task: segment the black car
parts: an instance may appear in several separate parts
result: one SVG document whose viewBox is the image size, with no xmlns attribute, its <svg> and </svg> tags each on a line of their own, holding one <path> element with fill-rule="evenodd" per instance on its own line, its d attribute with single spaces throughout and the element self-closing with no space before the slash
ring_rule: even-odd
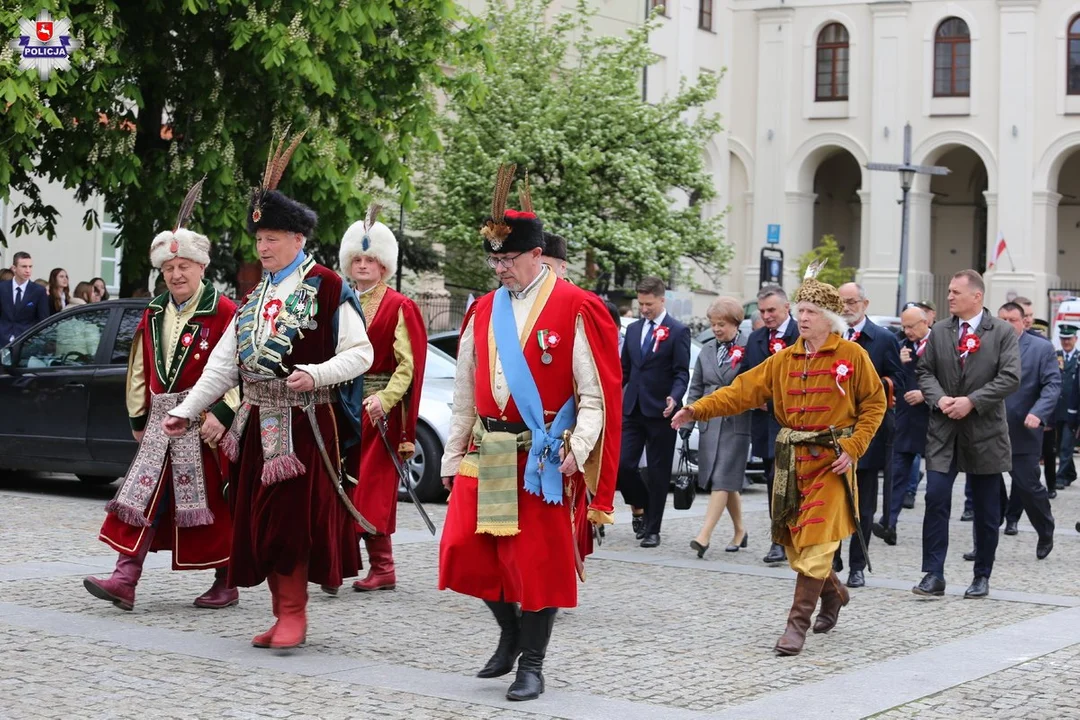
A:
<svg viewBox="0 0 1080 720">
<path fill-rule="evenodd" d="M 460 330 L 449 330 L 432 334 L 428 336 L 428 340 L 429 344 L 437 348 L 451 357 L 456 359 L 458 351 L 460 337 Z"/>
<path fill-rule="evenodd" d="M 125 392 L 128 357 L 133 337 L 148 300 L 144 299 L 120 299 L 70 308 L 34 326 L 0 351 L 0 440 L 0 465 L 3 469 L 69 472 L 88 483 L 105 484 L 125 474 L 137 448 L 128 420 Z"/>
</svg>

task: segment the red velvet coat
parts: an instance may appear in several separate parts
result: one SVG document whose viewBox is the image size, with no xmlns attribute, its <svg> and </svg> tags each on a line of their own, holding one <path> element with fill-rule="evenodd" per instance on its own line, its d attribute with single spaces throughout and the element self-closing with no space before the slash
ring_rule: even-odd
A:
<svg viewBox="0 0 1080 720">
<path fill-rule="evenodd" d="M 394 347 L 395 335 L 400 311 L 409 334 L 414 366 L 411 388 L 398 404 L 387 410 L 387 437 L 395 450 L 403 443 L 415 444 L 416 426 L 422 390 L 427 347 L 426 331 L 421 313 L 415 303 L 402 294 L 387 288 L 367 328 L 367 332 L 374 349 L 374 361 L 367 374 L 392 374 L 398 365 Z M 399 480 L 397 471 L 377 428 L 365 411 L 361 419 L 361 442 L 349 450 L 346 467 L 359 481 L 352 494 L 352 499 L 359 512 L 383 535 L 389 535 L 396 531 L 396 515 Z"/>
<path fill-rule="evenodd" d="M 440 587 L 485 599 L 520 602 L 523 611 L 535 611 L 547 607 L 574 607 L 578 603 L 574 547 L 587 523 L 581 517 L 585 502 L 577 500 L 572 524 L 570 492 L 580 494 L 581 486 L 587 483 L 595 490 L 591 508 L 611 513 L 618 462 L 622 411 L 617 331 L 605 306 L 596 296 L 564 281 L 550 279 L 537 290 L 540 310 L 532 326 L 523 329 L 524 355 L 536 382 L 548 422 L 575 392 L 572 361 L 576 320 L 580 315 L 598 372 L 604 399 L 604 425 L 583 477 L 580 472 L 566 479 L 563 504 L 550 504 L 518 487 L 519 534 L 508 536 L 477 534 L 477 478 L 456 475 L 440 549 Z M 495 343 L 490 331 L 493 296 L 490 292 L 472 305 L 463 325 L 472 319 L 476 358 L 475 399 L 478 415 L 508 422 L 523 422 L 512 397 L 501 411 L 492 392 Z M 538 330 L 556 331 L 561 337 L 559 345 L 549 350 L 551 362 L 544 365 L 536 335 Z M 526 453 L 519 453 L 519 478 L 524 472 Z"/>
<path fill-rule="evenodd" d="M 292 409 L 294 452 L 307 470 L 304 475 L 266 486 L 261 482 L 263 454 L 260 438 L 260 411 L 254 406 L 240 442 L 240 458 L 237 473 L 237 497 L 234 514 L 233 560 L 230 566 L 230 579 L 236 586 L 256 586 L 272 571 L 289 575 L 298 562 L 308 563 L 308 581 L 321 585 L 341 586 L 343 578 L 355 576 L 359 568 L 359 552 L 351 519 L 337 495 L 316 444 L 307 415 L 298 407 Z M 328 360 L 336 353 L 337 339 L 334 318 L 342 302 L 343 282 L 337 273 L 317 264 L 308 271 L 306 278 L 319 277 L 317 329 L 304 331 L 303 338 L 297 337 L 286 360 L 288 369 L 300 364 L 317 364 Z M 337 423 L 334 404 L 323 404 L 315 407 L 321 434 L 332 459 L 336 461 L 340 428 L 348 428 L 348 423 Z"/>
<path fill-rule="evenodd" d="M 132 353 L 141 352 L 146 384 L 146 408 L 148 413 L 151 394 L 180 392 L 192 387 L 201 375 L 211 352 L 228 327 L 236 309 L 235 303 L 217 292 L 209 283 L 204 283 L 204 288 L 196 311 L 184 328 L 180 337 L 190 334 L 192 341 L 186 346 L 181 342 L 174 348 L 166 348 L 167 339 L 162 337 L 165 308 L 170 299 L 168 292 L 152 300 L 145 310 L 132 342 Z M 161 516 L 149 550 L 173 550 L 173 569 L 194 569 L 224 566 L 229 562 L 232 529 L 229 508 L 223 496 L 224 479 L 221 470 L 226 462 L 222 454 L 203 443 L 202 456 L 208 505 L 216 520 L 210 525 L 177 528 L 173 521 L 173 506 L 171 501 L 161 508 Z M 114 513 L 108 513 L 99 535 L 100 539 L 122 553 L 135 556 L 146 541 L 146 528 L 126 524 Z M 145 516 L 151 522 L 156 515 L 163 496 L 172 481 L 170 460 L 166 459 L 161 479 Z M 210 409 L 226 428 L 231 424 L 233 412 L 223 401 Z M 147 414 L 130 418 L 133 429 L 161 433 L 160 428 L 146 428 Z M 163 355 L 167 351 L 174 352 L 170 373 L 166 373 Z"/>
</svg>

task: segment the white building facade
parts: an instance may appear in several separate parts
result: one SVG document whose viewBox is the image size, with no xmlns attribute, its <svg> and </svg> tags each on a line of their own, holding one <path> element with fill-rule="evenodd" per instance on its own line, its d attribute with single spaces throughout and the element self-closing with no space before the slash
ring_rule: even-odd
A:
<svg viewBox="0 0 1080 720">
<path fill-rule="evenodd" d="M 911 192 L 908 298 L 943 302 L 951 273 L 967 268 L 985 271 L 1000 236 L 1009 250 L 987 274 L 987 306 L 995 307 L 1013 293 L 1033 298 L 1039 315 L 1047 316 L 1049 289 L 1080 289 L 1080 47 L 1080 2 L 1069 0 L 1009 0 L 957 2 L 821 2 L 817 0 L 671 0 L 663 43 L 658 32 L 654 49 L 684 74 L 728 68 L 718 105 L 725 119 L 725 132 L 707 152 L 720 196 L 711 211 L 729 207 L 728 240 L 736 249 L 736 261 L 719 291 L 749 298 L 758 287 L 758 255 L 769 225 L 780 225 L 787 287 L 798 285 L 796 260 L 829 233 L 835 236 L 872 300 L 871 313 L 893 314 L 900 257 L 901 193 L 898 173 L 867 170 L 867 162 L 900 163 L 905 123 L 912 124 L 914 164 L 947 166 L 949 176 L 916 176 Z"/>
</svg>

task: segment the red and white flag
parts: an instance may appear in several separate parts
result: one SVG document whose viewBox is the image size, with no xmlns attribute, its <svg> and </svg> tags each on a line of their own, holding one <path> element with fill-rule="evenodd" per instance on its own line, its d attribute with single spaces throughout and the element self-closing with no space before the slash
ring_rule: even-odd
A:
<svg viewBox="0 0 1080 720">
<path fill-rule="evenodd" d="M 1006 241 L 1002 232 L 999 232 L 998 239 L 988 264 L 988 270 L 993 269 L 995 265 L 1004 252 L 1005 253 L 1007 248 Z"/>
</svg>

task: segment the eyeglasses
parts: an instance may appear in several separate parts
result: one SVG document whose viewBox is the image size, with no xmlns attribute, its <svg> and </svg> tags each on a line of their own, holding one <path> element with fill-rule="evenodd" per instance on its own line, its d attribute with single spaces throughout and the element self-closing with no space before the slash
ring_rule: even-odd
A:
<svg viewBox="0 0 1080 720">
<path fill-rule="evenodd" d="M 843 305 L 847 307 L 853 307 L 857 306 L 863 302 L 861 299 L 855 298 L 849 298 L 842 301 Z"/>
<path fill-rule="evenodd" d="M 486 263 L 490 269 L 508 269 L 512 267 L 516 258 L 525 253 L 520 252 L 514 255 L 502 258 L 497 258 L 493 256 L 487 256 Z"/>
</svg>

